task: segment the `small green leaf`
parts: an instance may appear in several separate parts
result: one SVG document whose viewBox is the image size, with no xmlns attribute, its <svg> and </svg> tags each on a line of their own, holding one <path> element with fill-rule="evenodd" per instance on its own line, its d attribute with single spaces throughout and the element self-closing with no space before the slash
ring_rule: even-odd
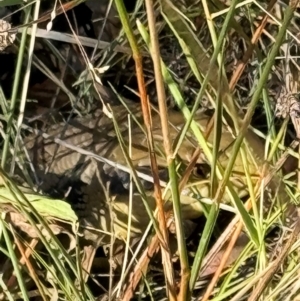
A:
<svg viewBox="0 0 300 301">
<path fill-rule="evenodd" d="M 52 217 L 52 218 L 66 221 L 72 223 L 76 222 L 78 219 L 74 211 L 72 210 L 71 205 L 64 201 L 50 198 L 45 196 L 36 194 L 24 193 L 24 195 L 27 199 L 42 216 Z M 15 200 L 13 196 L 9 190 L 5 187 L 0 187 L 0 204 L 6 203 L 17 204 L 17 200 Z"/>
</svg>

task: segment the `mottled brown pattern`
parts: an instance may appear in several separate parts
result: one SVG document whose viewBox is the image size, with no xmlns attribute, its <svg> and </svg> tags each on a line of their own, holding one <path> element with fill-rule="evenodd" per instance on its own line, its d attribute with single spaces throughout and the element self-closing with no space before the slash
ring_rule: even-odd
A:
<svg viewBox="0 0 300 301">
<path fill-rule="evenodd" d="M 108 206 L 99 179 L 114 169 L 100 162 L 86 155 L 62 145 L 53 142 L 54 137 L 59 138 L 65 142 L 104 157 L 114 162 L 127 166 L 124 156 L 117 140 L 112 121 L 99 110 L 94 113 L 83 118 L 74 118 L 66 125 L 61 124 L 53 126 L 48 132 L 52 139 L 33 136 L 28 139 L 28 147 L 31 151 L 32 159 L 38 170 L 38 174 L 43 183 L 43 189 L 48 191 L 52 189 L 65 189 L 71 186 L 75 189 L 80 190 L 81 199 L 77 206 L 83 219 L 83 224 L 105 231 L 111 232 L 110 217 L 113 217 L 113 227 L 115 234 L 119 237 L 125 237 L 127 228 L 128 208 L 128 193 L 121 192 L 112 196 L 111 206 Z M 132 121 L 132 162 L 135 167 L 149 166 L 146 137 L 141 129 Z M 136 193 L 133 198 L 133 210 L 132 235 L 137 235 L 143 232 L 149 220 L 140 196 Z M 201 215 L 202 211 L 200 203 L 190 196 L 186 188 L 181 197 L 184 219 L 191 219 Z M 231 179 L 240 197 L 245 196 L 247 193 L 242 162 L 238 155 Z M 231 152 L 232 136 L 223 125 L 219 161 L 225 168 Z M 113 106 L 113 110 L 121 130 L 125 142 L 128 146 L 128 134 L 127 113 L 123 106 Z M 184 141 L 180 148 L 178 155 L 184 162 L 188 163 L 197 144 L 189 133 L 189 138 Z M 184 124 L 184 119 L 180 112 L 170 111 L 169 116 L 172 140 L 175 140 L 179 130 Z M 153 135 L 159 149 L 163 151 L 160 123 L 160 117 L 153 111 Z M 193 180 L 202 197 L 209 197 L 209 181 L 203 182 L 205 175 L 197 175 Z M 205 131 L 209 118 L 201 112 L 195 118 L 201 129 Z M 248 156 L 249 168 L 254 183 L 258 177 L 257 169 L 252 157 Z M 141 121 L 138 104 L 129 104 L 133 114 Z M 157 151 L 157 159 L 160 167 L 166 167 L 166 159 Z M 155 202 L 151 190 L 148 191 L 150 208 L 155 208 Z M 255 153 L 259 152 L 263 153 L 263 143 L 250 146 L 255 148 Z M 208 143 L 213 143 L 213 132 L 208 137 Z M 198 164 L 206 162 L 204 156 L 200 156 Z M 224 201 L 228 202 L 228 196 L 224 195 Z M 49 174 L 44 174 L 47 169 Z"/>
</svg>

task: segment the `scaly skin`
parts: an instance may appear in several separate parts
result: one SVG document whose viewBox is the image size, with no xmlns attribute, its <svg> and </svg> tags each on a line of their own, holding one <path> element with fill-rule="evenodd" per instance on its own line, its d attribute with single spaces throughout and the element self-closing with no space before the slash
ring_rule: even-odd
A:
<svg viewBox="0 0 300 301">
<path fill-rule="evenodd" d="M 42 188 L 47 191 L 54 188 L 66 190 L 66 186 L 78 186 L 73 182 L 79 181 L 84 184 L 80 189 L 85 203 L 78 212 L 83 216 L 83 224 L 96 228 L 109 231 L 110 227 L 110 215 L 99 179 L 108 169 L 111 174 L 113 168 L 103 168 L 103 164 L 66 146 L 58 145 L 51 139 L 38 138 L 34 135 L 33 140 L 29 139 L 28 146 L 31 151 L 33 162 L 39 170 L 38 174 L 44 182 Z M 99 110 L 95 113 L 84 118 L 72 119 L 64 132 L 63 125 L 58 125 L 50 129 L 50 136 L 59 138 L 69 144 L 92 152 L 120 164 L 126 166 L 126 161 L 122 152 L 115 134 L 112 121 Z M 149 159 L 145 134 L 137 125 L 132 122 L 132 163 L 136 168 L 149 166 Z M 120 237 L 125 237 L 128 214 L 128 194 L 123 193 L 114 194 L 112 202 L 115 234 Z M 138 194 L 134 194 L 133 201 L 133 215 L 132 236 L 143 232 L 149 220 L 143 204 Z M 257 159 L 257 154 L 263 154 L 263 143 L 250 131 L 247 135 L 247 140 L 254 151 L 254 159 L 249 155 L 247 159 L 252 179 L 254 185 L 258 177 L 255 161 L 262 165 L 262 158 Z M 186 188 L 181 197 L 183 214 L 183 219 L 192 219 L 201 215 L 202 207 L 197 200 L 189 196 Z M 238 156 L 233 169 L 231 180 L 240 197 L 247 194 L 242 159 Z M 223 125 L 219 161 L 225 169 L 231 151 L 231 147 L 233 140 L 232 136 Z M 128 135 L 127 112 L 123 106 L 114 106 L 113 108 L 125 142 L 128 143 Z M 181 146 L 178 154 L 182 161 L 188 163 L 195 149 L 196 143 L 189 133 L 189 139 L 185 139 Z M 170 111 L 169 116 L 172 140 L 176 138 L 178 131 L 184 124 L 184 119 L 180 112 Z M 158 148 L 163 150 L 159 115 L 153 111 L 153 135 Z M 196 187 L 202 197 L 209 197 L 209 182 L 198 175 L 193 181 L 197 180 Z M 202 131 L 205 132 L 209 118 L 202 113 L 195 117 Z M 130 111 L 141 121 L 138 105 L 130 105 Z M 166 167 L 166 161 L 158 150 L 157 155 L 159 167 Z M 152 191 L 148 191 L 150 208 L 155 208 L 155 202 L 152 196 Z M 212 144 L 213 140 L 213 132 L 208 137 L 208 142 Z M 198 164 L 206 162 L 204 157 L 200 156 Z M 228 196 L 224 195 L 224 202 L 228 202 Z M 92 241 L 97 238 L 87 234 Z M 49 167 L 48 174 L 43 173 Z"/>
</svg>

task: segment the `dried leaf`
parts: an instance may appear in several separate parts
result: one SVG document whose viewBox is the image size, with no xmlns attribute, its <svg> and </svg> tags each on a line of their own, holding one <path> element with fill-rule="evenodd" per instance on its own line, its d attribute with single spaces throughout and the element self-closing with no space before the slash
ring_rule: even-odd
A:
<svg viewBox="0 0 300 301">
<path fill-rule="evenodd" d="M 1 52 L 7 47 L 11 45 L 14 41 L 16 37 L 16 33 L 9 31 L 11 28 L 11 24 L 6 21 L 2 19 L 0 19 L 0 52 Z"/>
</svg>

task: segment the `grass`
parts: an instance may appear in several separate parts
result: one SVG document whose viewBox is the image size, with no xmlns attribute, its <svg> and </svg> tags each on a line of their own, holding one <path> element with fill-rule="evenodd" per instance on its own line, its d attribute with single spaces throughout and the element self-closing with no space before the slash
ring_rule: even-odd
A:
<svg viewBox="0 0 300 301">
<path fill-rule="evenodd" d="M 298 272 L 298 223 L 287 222 L 285 214 L 297 220 L 297 203 L 296 162 L 288 167 L 289 159 L 285 151 L 298 159 L 297 144 L 291 132 L 297 137 L 297 115 L 291 115 L 293 126 L 289 125 L 287 120 L 278 125 L 279 119 L 275 117 L 274 104 L 277 100 L 272 94 L 274 84 L 284 91 L 277 99 L 294 101 L 298 79 L 297 49 L 293 47 L 297 13 L 295 4 L 268 3 L 232 1 L 228 7 L 222 2 L 192 1 L 188 6 L 162 0 L 158 3 L 151 0 L 137 1 L 135 11 L 128 14 L 122 0 L 114 2 L 122 30 L 101 51 L 96 46 L 93 56 L 101 59 L 92 61 L 77 35 L 75 26 L 71 25 L 72 33 L 68 38 L 77 46 L 69 48 L 68 52 L 77 51 L 77 60 L 81 61 L 80 73 L 68 66 L 68 58 L 62 58 L 60 45 L 45 40 L 48 56 L 56 57 L 62 67 L 56 72 L 43 61 L 36 50 L 42 42 L 36 38 L 40 30 L 32 20 L 39 20 L 41 9 L 39 1 L 24 8 L 23 23 L 31 26 L 31 36 L 24 30 L 11 47 L 16 56 L 15 78 L 10 91 L 2 83 L 1 105 L 4 123 L 2 157 L 2 186 L 0 190 L 2 267 L 0 281 L 3 298 L 31 300 L 38 296 L 45 300 L 95 300 L 104 293 L 112 300 L 119 297 L 123 300 L 138 299 L 204 300 L 284 300 L 296 298 L 299 293 Z M 34 165 L 27 164 L 24 116 L 27 123 L 31 107 L 28 96 L 34 90 L 28 81 L 37 68 L 54 83 L 54 94 L 46 96 L 55 115 L 38 119 L 44 128 L 49 123 L 64 122 L 80 115 L 87 116 L 97 102 L 102 104 L 106 118 L 100 130 L 114 140 L 122 160 L 113 163 L 111 154 L 104 155 L 79 144 L 73 145 L 68 140 L 68 132 L 56 137 L 57 153 L 70 149 L 90 158 L 99 169 L 103 162 L 110 165 L 118 164 L 123 171 L 129 170 L 131 182 L 127 194 L 114 195 L 103 186 L 101 198 L 108 204 L 96 235 L 101 241 L 93 244 L 92 248 L 99 248 L 96 253 L 88 253 L 89 247 L 82 244 L 81 236 L 88 232 L 78 222 L 76 214 L 66 201 L 44 196 L 36 191 Z M 195 219 L 191 236 L 186 237 L 186 212 L 194 215 L 203 194 L 203 174 L 196 174 L 200 181 L 193 181 L 193 173 L 200 165 L 209 164 L 209 173 L 205 175 L 206 198 L 211 200 L 204 217 Z M 152 178 L 153 190 L 147 191 L 145 184 L 148 178 L 134 159 L 136 154 L 144 154 Z M 129 85 L 125 93 L 141 102 L 125 102 L 127 109 L 120 109 L 124 100 L 119 92 Z M 205 111 L 203 99 L 208 99 L 210 121 L 205 125 L 200 110 Z M 162 183 L 160 176 L 161 161 L 168 173 L 169 183 Z M 225 200 L 230 202 L 236 214 L 224 213 L 222 207 Z M 60 16 L 52 7 L 48 15 L 48 24 Z M 136 221 L 148 222 L 149 215 L 149 227 L 135 229 Z M 121 263 L 114 269 L 112 263 L 121 249 Z M 102 81 L 114 91 L 103 96 Z M 68 98 L 68 103 L 59 104 L 61 90 Z M 25 178 L 26 188 L 16 185 L 20 177 Z M 85 254 L 91 254 L 91 265 L 85 265 Z M 170 221 L 175 225 L 176 235 L 169 232 Z M 238 248 L 242 231 L 247 240 Z M 171 125 L 173 119 L 181 125 L 180 131 Z M 138 234 L 138 243 L 133 244 L 130 235 Z M 198 277 L 209 270 L 213 272 L 208 278 Z M 130 127 L 124 130 L 123 123 L 128 117 Z M 226 262 L 234 253 L 235 258 L 229 267 Z M 290 173 L 284 175 L 281 162 L 287 161 L 283 167 Z M 174 106 L 181 119 L 168 108 Z M 154 102 L 158 104 L 158 114 L 152 108 Z M 283 117 L 293 111 L 289 107 Z M 126 206 L 117 211 L 117 204 Z M 185 149 L 187 156 L 179 159 Z M 224 139 L 230 141 L 224 149 Z M 136 123 L 144 125 L 143 132 Z M 193 145 L 191 153 L 186 145 Z M 152 209 L 155 204 L 158 209 L 153 213 Z M 270 193 L 266 193 L 266 186 L 270 187 Z M 48 144 L 52 135 L 45 138 Z M 86 271 L 90 279 L 86 283 Z M 141 105 L 142 114 L 137 113 Z"/>
</svg>

